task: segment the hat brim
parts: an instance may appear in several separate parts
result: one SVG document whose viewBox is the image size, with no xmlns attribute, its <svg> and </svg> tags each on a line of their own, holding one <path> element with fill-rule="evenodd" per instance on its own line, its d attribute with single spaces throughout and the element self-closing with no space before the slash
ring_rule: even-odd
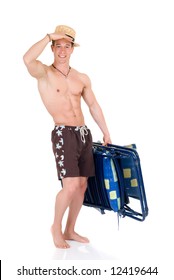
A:
<svg viewBox="0 0 174 280">
<path fill-rule="evenodd" d="M 64 38 L 71 42 L 71 44 L 72 42 L 74 47 L 78 47 L 81 46 L 77 43 L 72 41 L 72 39 L 65 35 L 63 38 Z"/>
<path fill-rule="evenodd" d="M 74 42 L 74 47 L 79 47 L 80 45 L 81 44 L 75 43 Z"/>
<path fill-rule="evenodd" d="M 63 38 L 72 43 L 73 43 L 74 48 L 75 47 L 79 47 L 81 45 L 77 44 L 79 43 L 73 42 L 71 38 L 65 35 L 63 35 L 62 38 Z"/>
</svg>

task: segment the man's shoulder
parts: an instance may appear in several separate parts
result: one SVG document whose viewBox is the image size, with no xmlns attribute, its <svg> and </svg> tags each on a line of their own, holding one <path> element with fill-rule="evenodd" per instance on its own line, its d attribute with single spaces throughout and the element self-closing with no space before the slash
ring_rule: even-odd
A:
<svg viewBox="0 0 174 280">
<path fill-rule="evenodd" d="M 72 69 L 73 71 L 76 76 L 80 79 L 85 82 L 89 82 L 90 81 L 89 76 L 85 73 L 79 71 L 73 68 Z"/>
</svg>

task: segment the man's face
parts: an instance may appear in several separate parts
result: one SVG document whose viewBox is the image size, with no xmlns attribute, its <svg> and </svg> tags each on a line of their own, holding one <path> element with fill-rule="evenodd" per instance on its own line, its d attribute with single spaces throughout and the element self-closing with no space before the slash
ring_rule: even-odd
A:
<svg viewBox="0 0 174 280">
<path fill-rule="evenodd" d="M 55 41 L 53 46 L 52 47 L 52 51 L 54 52 L 55 58 L 59 60 L 59 62 L 64 62 L 69 60 L 72 53 L 74 49 L 74 46 L 73 48 L 72 43 L 65 39 L 60 39 Z"/>
</svg>

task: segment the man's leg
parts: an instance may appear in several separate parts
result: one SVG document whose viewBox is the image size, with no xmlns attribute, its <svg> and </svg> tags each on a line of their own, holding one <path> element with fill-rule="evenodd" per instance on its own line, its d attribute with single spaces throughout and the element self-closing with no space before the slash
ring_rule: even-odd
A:
<svg viewBox="0 0 174 280">
<path fill-rule="evenodd" d="M 79 187 L 77 190 L 76 194 L 72 200 L 69 206 L 69 212 L 66 226 L 64 234 L 64 238 L 67 240 L 73 240 L 85 243 L 90 241 L 85 237 L 81 236 L 75 232 L 75 224 L 79 213 L 83 203 L 84 199 L 84 194 L 86 190 L 87 184 L 87 178 L 85 177 L 79 177 L 77 179 Z"/>
<path fill-rule="evenodd" d="M 71 178 L 65 178 L 61 181 L 63 181 L 63 186 L 62 190 L 58 193 L 56 197 L 55 208 L 55 214 L 54 221 L 52 227 L 52 233 L 55 246 L 59 248 L 68 248 L 70 247 L 68 243 L 66 242 L 64 237 L 62 233 L 62 221 L 64 214 L 66 210 L 70 205 L 74 197 L 79 193 L 80 185 L 80 178 L 73 177 Z M 78 213 L 75 213 L 75 215 L 78 215 Z M 78 212 L 81 210 L 79 208 Z"/>
</svg>

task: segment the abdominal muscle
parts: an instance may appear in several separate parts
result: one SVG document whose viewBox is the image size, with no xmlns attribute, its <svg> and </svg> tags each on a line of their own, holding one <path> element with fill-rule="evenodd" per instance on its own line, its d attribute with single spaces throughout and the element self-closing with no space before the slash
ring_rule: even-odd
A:
<svg viewBox="0 0 174 280">
<path fill-rule="evenodd" d="M 84 124 L 84 118 L 82 113 L 81 110 L 76 110 L 75 113 L 72 111 L 66 112 L 66 111 L 60 114 L 58 113 L 55 114 L 57 115 L 52 116 L 55 124 L 58 125 L 76 126 L 83 126 Z"/>
<path fill-rule="evenodd" d="M 41 97 L 44 104 L 47 110 L 50 114 L 52 116 L 53 120 L 56 125 L 81 126 L 84 125 L 84 117 L 81 109 L 80 98 L 79 96 L 74 96 L 71 98 L 66 98 L 63 96 L 59 97 L 48 93 L 46 94 L 41 94 Z"/>
</svg>

